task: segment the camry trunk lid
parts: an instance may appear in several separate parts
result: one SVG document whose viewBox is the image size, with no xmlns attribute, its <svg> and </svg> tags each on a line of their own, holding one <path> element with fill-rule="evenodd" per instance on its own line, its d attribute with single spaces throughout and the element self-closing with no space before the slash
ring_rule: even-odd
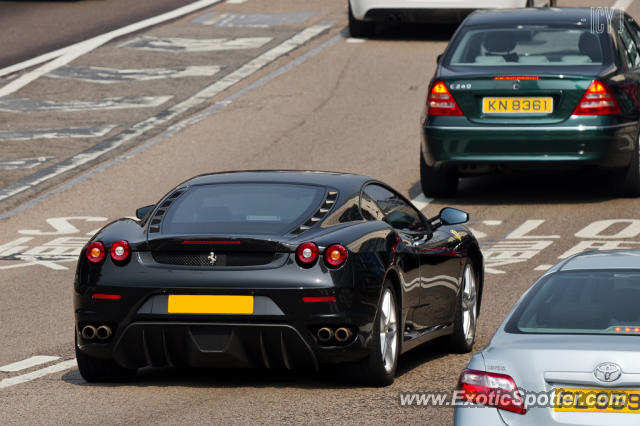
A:
<svg viewBox="0 0 640 426">
<path fill-rule="evenodd" d="M 640 337 L 634 336 L 599 335 L 573 335 L 511 334 L 499 332 L 493 340 L 488 348 L 483 351 L 487 371 L 506 374 L 512 377 L 519 389 L 525 391 L 523 397 L 529 392 L 552 394 L 557 389 L 640 389 L 640 357 L 639 353 Z M 571 411 L 567 412 L 556 411 L 550 406 L 534 408 L 529 406 L 525 415 L 498 410 L 507 424 L 525 424 L 529 425 L 550 424 L 573 424 L 578 423 L 591 425 L 614 424 L 638 424 L 638 414 L 612 413 L 584 413 Z M 621 369 L 620 377 L 609 382 L 597 378 L 594 373 L 597 367 L 611 362 Z"/>
</svg>

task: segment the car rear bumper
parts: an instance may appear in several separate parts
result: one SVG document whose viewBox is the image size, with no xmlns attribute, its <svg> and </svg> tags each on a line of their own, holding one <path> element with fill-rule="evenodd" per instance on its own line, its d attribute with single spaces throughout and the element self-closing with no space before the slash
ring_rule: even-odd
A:
<svg viewBox="0 0 640 426">
<path fill-rule="evenodd" d="M 482 0 L 450 0 L 446 2 L 439 0 L 350 0 L 352 11 L 357 20 L 384 20 L 393 15 L 404 15 L 406 20 L 420 22 L 444 22 L 440 19 L 449 17 L 451 22 L 460 21 L 468 14 L 476 9 L 487 8 L 517 8 L 526 6 L 526 0 L 496 0 L 492 1 Z"/>
<path fill-rule="evenodd" d="M 112 359 L 124 367 L 135 368 L 150 366 L 295 368 L 317 369 L 319 364 L 347 362 L 363 358 L 368 354 L 367 345 L 375 316 L 379 289 L 364 290 L 345 288 L 337 288 L 323 291 L 298 289 L 265 290 L 254 292 L 254 315 L 220 315 L 170 314 L 162 300 L 168 298 L 169 289 L 136 289 L 108 288 L 109 292 L 123 295 L 121 300 L 92 300 L 89 294 L 75 294 L 77 340 L 79 349 L 92 357 Z M 317 330 L 321 327 L 347 327 L 353 335 L 346 342 L 339 342 L 334 339 L 324 343 L 317 339 Z M 85 325 L 108 325 L 114 334 L 105 340 L 83 338 L 80 332 Z M 309 295 L 310 290 L 315 294 L 335 293 L 336 302 L 302 303 L 302 295 Z M 231 293 L 202 289 L 197 294 L 227 294 Z"/>
<path fill-rule="evenodd" d="M 426 124 L 422 128 L 422 150 L 426 163 L 431 166 L 437 166 L 454 164 L 463 165 L 476 164 L 493 165 L 526 164 L 553 164 L 564 165 L 571 163 L 586 165 L 595 165 L 606 168 L 620 168 L 628 165 L 634 153 L 638 122 L 598 125 L 583 125 L 501 126 L 457 125 L 453 124 L 441 125 Z"/>
</svg>

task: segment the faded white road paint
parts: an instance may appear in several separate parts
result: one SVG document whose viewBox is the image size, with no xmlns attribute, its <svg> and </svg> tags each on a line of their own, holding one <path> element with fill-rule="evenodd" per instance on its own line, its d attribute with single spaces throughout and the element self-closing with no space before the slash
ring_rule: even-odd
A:
<svg viewBox="0 0 640 426">
<path fill-rule="evenodd" d="M 134 108 L 146 108 L 159 106 L 171 99 L 173 96 L 158 96 L 136 97 L 118 97 L 93 100 L 59 101 L 52 101 L 22 98 L 0 98 L 0 111 L 15 112 L 49 112 L 53 111 L 68 112 L 92 110 L 108 110 Z"/>
<path fill-rule="evenodd" d="M 103 84 L 108 84 L 132 81 L 140 81 L 194 77 L 202 77 L 214 75 L 220 71 L 222 67 L 213 65 L 215 66 L 191 66 L 176 68 L 131 69 L 117 69 L 97 67 L 62 67 L 57 69 L 46 75 L 48 77 L 70 79 Z"/>
<path fill-rule="evenodd" d="M 54 157 L 47 157 L 43 156 L 39 157 L 4 159 L 0 159 L 0 171 L 7 170 L 22 169 L 26 169 L 33 168 L 48 161 Z"/>
<path fill-rule="evenodd" d="M 118 45 L 118 47 L 125 48 L 132 48 L 149 51 L 155 51 L 175 53 L 202 52 L 253 49 L 259 48 L 272 40 L 272 37 L 251 37 L 227 39 L 229 38 L 205 39 L 167 38 L 162 38 L 143 36 Z"/>
<path fill-rule="evenodd" d="M 329 23 L 309 27 L 296 34 L 279 45 L 265 52 L 238 69 L 199 92 L 190 98 L 169 108 L 161 113 L 136 124 L 125 131 L 102 142 L 99 148 L 87 150 L 48 170 L 0 189 L 0 201 L 20 193 L 62 174 L 92 161 L 101 156 L 142 135 L 150 130 L 171 120 L 193 108 L 204 103 L 235 84 L 258 71 L 273 61 L 290 52 L 329 29 L 333 25 Z"/>
<path fill-rule="evenodd" d="M 313 17 L 317 12 L 310 11 L 308 12 L 267 13 L 240 14 L 238 13 L 224 13 L 208 12 L 190 21 L 195 24 L 208 25 L 222 27 L 243 27 L 264 28 L 283 25 L 288 25 L 299 24 Z"/>
<path fill-rule="evenodd" d="M 0 381 L 0 389 L 6 388 L 31 381 L 47 375 L 64 371 L 76 367 L 77 365 L 75 358 L 68 360 L 29 373 L 4 379 Z"/>
<path fill-rule="evenodd" d="M 625 10 L 630 6 L 633 1 L 634 0 L 617 0 L 612 7 L 614 9 L 620 9 Z"/>
<path fill-rule="evenodd" d="M 428 198 L 422 193 L 421 193 L 413 199 L 411 201 L 414 206 L 420 210 L 422 210 L 434 199 L 432 198 Z"/>
<path fill-rule="evenodd" d="M 15 372 L 34 367 L 40 365 L 48 363 L 59 359 L 61 357 L 55 356 L 36 355 L 38 356 L 33 356 L 24 360 L 16 362 L 6 365 L 0 367 L 0 372 Z"/>
<path fill-rule="evenodd" d="M 87 138 L 100 137 L 104 136 L 116 127 L 116 125 L 103 125 L 101 126 L 77 127 L 58 129 L 17 130 L 13 131 L 0 131 L 0 141 L 7 141 L 12 140 L 16 141 L 23 140 L 46 139 L 75 138 Z M 0 160 L 0 170 L 2 170 L 2 160 Z M 3 101 L 0 98 L 0 106 Z M 46 157 L 37 157 L 41 159 Z"/>
</svg>

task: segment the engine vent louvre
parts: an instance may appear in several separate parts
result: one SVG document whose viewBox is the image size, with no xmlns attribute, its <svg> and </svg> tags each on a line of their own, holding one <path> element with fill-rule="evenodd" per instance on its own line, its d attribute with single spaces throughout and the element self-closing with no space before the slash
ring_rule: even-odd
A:
<svg viewBox="0 0 640 426">
<path fill-rule="evenodd" d="M 155 213 L 151 220 L 149 229 L 149 233 L 156 233 L 160 232 L 160 225 L 163 217 L 166 212 L 167 207 L 169 207 L 185 190 L 177 190 L 172 193 L 160 206 L 160 207 Z"/>
<path fill-rule="evenodd" d="M 314 215 L 301 225 L 293 231 L 291 233 L 296 235 L 310 229 L 318 222 L 322 220 L 326 216 L 336 203 L 338 196 L 338 191 L 329 191 L 325 200 L 321 206 L 318 210 Z"/>
</svg>

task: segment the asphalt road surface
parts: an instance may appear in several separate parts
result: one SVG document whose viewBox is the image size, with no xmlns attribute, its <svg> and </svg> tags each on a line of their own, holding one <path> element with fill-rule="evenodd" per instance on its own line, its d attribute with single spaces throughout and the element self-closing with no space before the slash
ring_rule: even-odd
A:
<svg viewBox="0 0 640 426">
<path fill-rule="evenodd" d="M 444 50 L 452 27 L 386 26 L 371 40 L 351 40 L 346 29 L 346 2 L 342 0 L 249 0 L 221 3 L 182 18 L 110 42 L 0 100 L 0 186 L 13 188 L 0 203 L 0 414 L 3 424 L 70 423 L 297 423 L 386 424 L 415 423 L 435 425 L 452 423 L 451 407 L 399 407 L 398 392 L 452 390 L 469 356 L 444 353 L 435 341 L 401 356 L 396 383 L 383 389 L 361 388 L 345 384 L 331 367 L 315 373 L 254 371 L 196 371 L 144 369 L 133 382 L 123 385 L 86 384 L 79 374 L 73 360 L 72 282 L 78 250 L 95 230 L 115 218 L 133 215 L 137 207 L 153 203 L 177 183 L 198 173 L 240 169 L 314 169 L 356 172 L 381 178 L 419 202 L 427 216 L 450 204 L 470 211 L 472 227 L 481 241 L 486 262 L 486 283 L 475 348 L 483 347 L 514 302 L 540 273 L 560 259 L 585 248 L 640 247 L 638 200 L 612 198 L 610 184 L 595 174 L 534 172 L 464 179 L 457 198 L 428 200 L 421 196 L 418 183 L 419 115 L 436 56 Z M 560 5 L 613 6 L 599 2 L 560 0 Z M 626 8 L 634 18 L 640 19 L 640 1 Z M 50 172 L 66 164 L 72 166 L 49 178 Z M 18 192 L 20 181 L 31 185 Z"/>
</svg>

